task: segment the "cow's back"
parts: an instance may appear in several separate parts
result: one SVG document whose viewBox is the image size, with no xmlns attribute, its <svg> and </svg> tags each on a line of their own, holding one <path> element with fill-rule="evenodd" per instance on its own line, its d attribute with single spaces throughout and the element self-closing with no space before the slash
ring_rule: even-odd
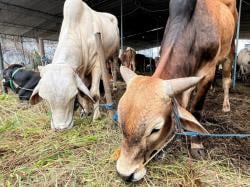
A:
<svg viewBox="0 0 250 187">
<path fill-rule="evenodd" d="M 113 54 L 119 49 L 119 35 L 118 22 L 116 17 L 108 13 L 106 13 L 98 12 L 94 11 L 94 14 L 96 22 L 95 23 L 97 24 L 94 24 L 95 33 L 98 32 L 100 32 L 103 37 L 102 36 L 102 41 L 105 55 L 106 59 L 110 57 Z"/>
<path fill-rule="evenodd" d="M 219 59 L 223 58 L 229 54 L 231 49 L 232 41 L 234 36 L 236 20 L 238 18 L 234 17 L 237 16 L 236 4 L 235 0 L 216 0 L 210 1 L 212 0 L 206 0 L 206 5 L 207 3 L 208 10 L 214 21 L 219 34 L 220 34 L 220 50 L 218 56 L 219 54 Z"/>
<path fill-rule="evenodd" d="M 235 19 L 231 10 L 220 0 L 200 0 L 189 2 L 182 0 L 178 1 L 172 0 L 170 5 L 170 9 L 173 12 L 169 18 L 165 31 L 162 47 L 162 52 L 159 65 L 156 70 L 154 76 L 166 79 L 177 78 L 189 76 L 198 75 L 202 72 L 202 74 L 208 72 L 206 69 L 215 66 L 216 59 L 223 58 L 229 54 L 234 34 L 234 29 Z M 177 11 L 179 10 L 185 10 L 187 15 L 184 14 L 183 11 Z M 193 3 L 191 7 L 189 3 Z"/>
<path fill-rule="evenodd" d="M 91 71 L 92 68 L 96 62 L 97 58 L 97 47 L 96 43 L 95 34 L 96 33 L 100 32 L 102 36 L 102 41 L 104 50 L 105 58 L 109 58 L 119 47 L 119 34 L 117 22 L 115 16 L 105 13 L 100 13 L 93 10 L 84 2 L 80 0 L 66 0 L 64 7 L 64 18 L 59 38 L 59 42 L 53 59 L 53 63 L 58 63 L 65 62 L 71 65 L 76 68 L 81 66 L 83 71 L 87 73 Z"/>
</svg>

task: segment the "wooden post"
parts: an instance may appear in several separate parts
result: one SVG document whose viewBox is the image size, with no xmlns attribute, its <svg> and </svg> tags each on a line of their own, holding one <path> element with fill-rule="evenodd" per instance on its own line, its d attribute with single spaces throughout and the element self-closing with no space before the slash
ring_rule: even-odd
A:
<svg viewBox="0 0 250 187">
<path fill-rule="evenodd" d="M 2 51 L 1 44 L 0 42 L 0 78 L 1 92 L 5 93 L 5 91 L 2 80 L 3 80 L 3 76 L 4 64 Z"/>
<path fill-rule="evenodd" d="M 121 15 L 120 20 L 121 24 L 120 33 L 121 37 L 120 35 L 121 39 L 121 52 L 123 52 L 123 46 L 124 48 L 123 43 L 123 0 L 121 0 L 121 6 L 120 4 L 121 8 L 121 12 L 119 13 L 121 13 L 120 17 Z"/>
<path fill-rule="evenodd" d="M 102 73 L 102 78 L 104 86 L 106 101 L 108 103 L 112 103 L 112 99 L 110 86 L 108 76 L 108 72 L 106 67 L 106 63 L 103 49 L 101 39 L 101 33 L 96 33 L 95 35 L 97 47 L 98 53 L 100 64 L 101 69 Z M 113 111 L 108 111 L 109 116 L 112 118 L 113 115 Z"/>
<path fill-rule="evenodd" d="M 42 63 L 42 59 L 45 55 L 44 44 L 44 42 L 42 38 L 39 38 L 38 41 L 39 46 L 38 49 L 39 47 L 39 52 L 41 59 L 42 64 L 44 67 L 43 61 Z"/>
<path fill-rule="evenodd" d="M 113 76 L 112 74 L 113 80 L 113 91 L 117 91 L 117 70 L 118 60 L 118 56 L 117 56 L 113 58 L 112 67 L 113 71 L 112 69 Z"/>
</svg>

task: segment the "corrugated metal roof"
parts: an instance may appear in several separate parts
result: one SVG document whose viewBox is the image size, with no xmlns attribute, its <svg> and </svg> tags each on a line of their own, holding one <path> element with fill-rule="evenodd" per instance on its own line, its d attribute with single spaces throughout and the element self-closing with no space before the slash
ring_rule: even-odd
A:
<svg viewBox="0 0 250 187">
<path fill-rule="evenodd" d="M 57 40 L 62 20 L 62 15 L 64 0 L 0 0 L 0 33 L 12 35 L 17 35 L 36 38 L 36 37 L 40 36 L 46 39 L 53 40 Z M 168 16 L 168 6 L 169 0 L 123 0 L 124 24 L 124 35 L 125 45 L 129 45 L 138 48 L 159 45 L 162 38 L 163 32 Z M 115 15 L 120 19 L 120 0 L 86 0 L 87 3 L 94 9 L 98 11 L 110 12 Z M 243 0 L 243 7 L 241 27 L 241 38 L 250 38 L 250 0 Z"/>
</svg>

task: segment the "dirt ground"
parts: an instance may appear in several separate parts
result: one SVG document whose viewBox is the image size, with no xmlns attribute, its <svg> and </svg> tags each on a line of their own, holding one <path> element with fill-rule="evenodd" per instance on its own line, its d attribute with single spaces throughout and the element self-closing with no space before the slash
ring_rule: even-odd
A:
<svg viewBox="0 0 250 187">
<path fill-rule="evenodd" d="M 235 90 L 231 89 L 230 96 L 231 112 L 227 113 L 222 113 L 223 92 L 221 84 L 217 85 L 215 92 L 210 91 L 207 98 L 204 109 L 203 118 L 203 125 L 212 133 L 233 133 L 231 134 L 240 133 L 250 133 L 250 83 L 241 83 L 239 82 L 236 86 Z M 206 147 L 214 153 L 210 156 L 215 159 L 223 158 L 224 155 L 231 158 L 232 163 L 241 168 L 244 172 L 250 173 L 250 138 L 206 138 L 205 143 Z"/>
</svg>

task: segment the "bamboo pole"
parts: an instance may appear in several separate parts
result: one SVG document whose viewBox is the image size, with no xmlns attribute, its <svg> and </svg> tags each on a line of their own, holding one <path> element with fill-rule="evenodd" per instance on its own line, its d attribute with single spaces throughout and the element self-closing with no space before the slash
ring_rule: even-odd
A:
<svg viewBox="0 0 250 187">
<path fill-rule="evenodd" d="M 112 74 L 113 80 L 113 91 L 117 91 L 117 71 L 118 61 L 118 57 L 116 56 L 114 58 L 113 56 L 112 69 L 113 76 Z"/>
</svg>

